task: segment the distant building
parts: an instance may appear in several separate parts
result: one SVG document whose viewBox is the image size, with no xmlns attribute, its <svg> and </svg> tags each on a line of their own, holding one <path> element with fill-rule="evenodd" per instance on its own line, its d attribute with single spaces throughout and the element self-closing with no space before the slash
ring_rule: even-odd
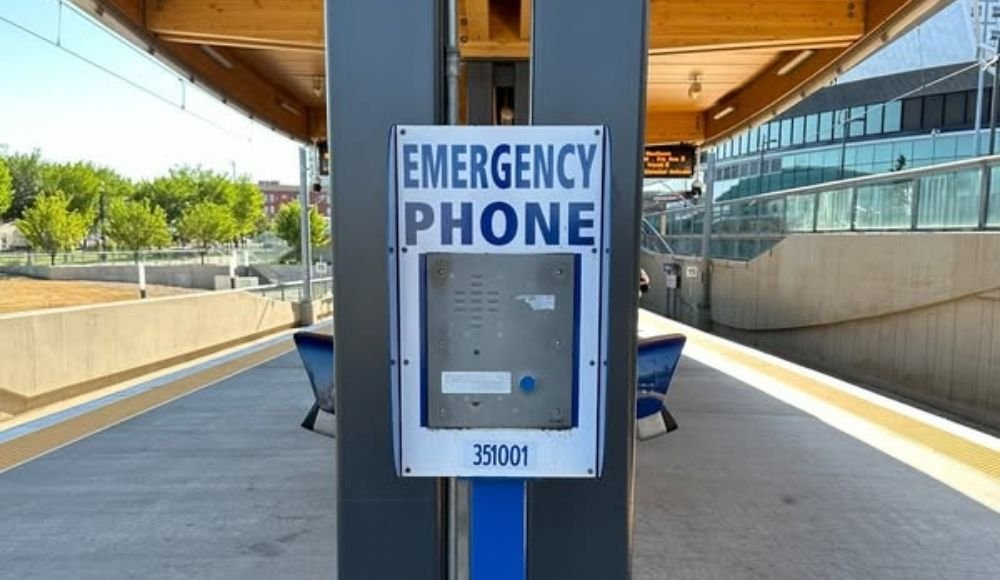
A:
<svg viewBox="0 0 1000 580">
<path fill-rule="evenodd" d="M 977 93 L 977 72 L 973 62 L 915 70 L 836 85 L 820 90 L 772 121 L 743 132 L 716 146 L 715 198 L 719 200 L 737 199 L 791 188 L 960 160 L 975 156 L 974 145 Z M 981 113 L 982 126 L 989 128 L 992 76 L 987 73 Z M 984 153 L 989 150 L 989 131 L 983 129 L 981 146 Z"/>
<path fill-rule="evenodd" d="M 276 181 L 259 181 L 258 186 L 264 194 L 265 204 L 265 214 L 269 220 L 274 217 L 283 205 L 298 200 L 299 196 L 299 185 L 283 185 Z M 325 187 L 318 192 L 310 190 L 310 205 L 316 208 L 320 215 L 328 218 L 330 214 L 330 200 L 328 191 Z"/>
<path fill-rule="evenodd" d="M 29 248 L 29 243 L 16 226 L 14 222 L 8 222 L 10 223 L 0 224 L 0 251 L 13 250 L 21 250 Z"/>
</svg>

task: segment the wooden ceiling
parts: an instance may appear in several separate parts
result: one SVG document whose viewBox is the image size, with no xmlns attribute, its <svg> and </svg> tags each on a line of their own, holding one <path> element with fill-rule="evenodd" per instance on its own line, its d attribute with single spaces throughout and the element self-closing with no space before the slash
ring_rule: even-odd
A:
<svg viewBox="0 0 1000 580">
<path fill-rule="evenodd" d="M 916 23 L 946 5 L 951 0 L 650 0 L 647 114 L 647 141 L 708 143 L 781 112 Z M 326 135 L 323 8 L 321 0 L 73 0 L 108 24 L 253 116 L 298 140 L 321 139 Z M 531 0 L 459 0 L 460 52 L 463 60 L 514 60 L 530 58 Z"/>
</svg>

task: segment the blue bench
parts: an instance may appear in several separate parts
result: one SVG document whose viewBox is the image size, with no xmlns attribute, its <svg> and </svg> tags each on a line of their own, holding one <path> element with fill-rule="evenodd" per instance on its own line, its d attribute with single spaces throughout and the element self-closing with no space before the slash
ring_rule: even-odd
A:
<svg viewBox="0 0 1000 580">
<path fill-rule="evenodd" d="M 686 340 L 683 335 L 674 334 L 642 339 L 638 342 L 637 379 L 637 432 L 640 439 L 645 440 L 676 429 L 678 425 L 665 406 L 665 398 L 678 363 Z M 315 401 L 302 424 L 304 428 L 333 436 L 332 418 L 335 413 L 334 384 L 335 347 L 333 335 L 304 331 L 294 333 L 294 342 L 309 378 Z"/>
<path fill-rule="evenodd" d="M 334 370 L 335 360 L 334 340 L 333 335 L 304 331 L 293 334 L 293 339 L 309 379 L 314 396 L 314 403 L 302 423 L 302 427 L 331 436 L 334 434 L 333 416 L 335 412 Z"/>
<path fill-rule="evenodd" d="M 667 393 L 681 356 L 686 339 L 685 335 L 672 334 L 640 339 L 638 345 L 637 368 L 636 380 L 637 384 L 637 435 L 640 440 L 646 440 L 677 429 L 677 424 L 665 405 Z"/>
</svg>

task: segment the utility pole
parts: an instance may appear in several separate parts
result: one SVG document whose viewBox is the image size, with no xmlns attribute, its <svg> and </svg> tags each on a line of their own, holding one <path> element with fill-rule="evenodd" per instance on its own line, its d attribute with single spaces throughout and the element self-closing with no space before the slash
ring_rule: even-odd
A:
<svg viewBox="0 0 1000 580">
<path fill-rule="evenodd" d="M 994 0 L 980 0 L 976 10 L 976 58 L 978 65 L 977 99 L 974 132 L 974 156 L 982 155 L 981 138 L 985 68 L 986 57 L 985 48 L 986 44 L 989 40 L 989 29 L 990 11 Z"/>
<path fill-rule="evenodd" d="M 311 325 L 313 316 L 311 310 L 312 292 L 312 246 L 311 241 L 312 237 L 310 229 L 311 224 L 310 215 L 309 173 L 308 169 L 309 165 L 307 148 L 303 146 L 299 150 L 300 170 L 300 186 L 299 190 L 300 200 L 300 258 L 304 271 L 304 279 L 300 301 L 309 311 L 309 315 L 303 317 Z"/>
<path fill-rule="evenodd" d="M 990 155 L 995 155 L 996 136 L 997 114 L 998 99 L 1000 90 L 1000 62 L 997 61 L 1000 59 L 1000 33 L 997 37 L 996 52 L 994 56 L 993 68 L 992 97 L 990 116 L 990 140 L 988 150 Z"/>
</svg>

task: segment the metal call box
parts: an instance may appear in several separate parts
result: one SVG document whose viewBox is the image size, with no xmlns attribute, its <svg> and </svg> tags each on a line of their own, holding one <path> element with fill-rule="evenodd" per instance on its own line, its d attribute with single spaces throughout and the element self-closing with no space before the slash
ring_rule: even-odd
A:
<svg viewBox="0 0 1000 580">
<path fill-rule="evenodd" d="M 430 253 L 425 256 L 426 355 L 428 411 L 427 426 L 431 428 L 525 428 L 566 429 L 573 425 L 575 329 L 574 320 L 579 310 L 575 294 L 576 266 L 573 254 L 485 255 L 450 253 Z"/>
<path fill-rule="evenodd" d="M 601 475 L 606 392 L 609 249 L 609 142 L 606 126 L 495 127 L 396 126 L 390 131 L 388 191 L 390 208 L 386 257 L 389 274 L 390 392 L 395 470 L 400 477 L 596 478 Z"/>
</svg>

